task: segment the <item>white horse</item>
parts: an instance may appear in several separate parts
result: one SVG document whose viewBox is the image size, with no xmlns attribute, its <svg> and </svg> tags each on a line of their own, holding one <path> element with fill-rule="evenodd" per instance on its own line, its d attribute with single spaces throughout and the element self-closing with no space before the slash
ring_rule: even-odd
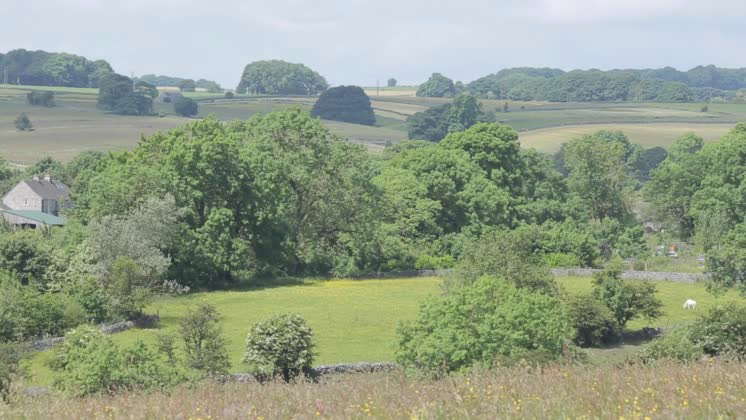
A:
<svg viewBox="0 0 746 420">
<path fill-rule="evenodd" d="M 695 309 L 697 303 L 695 300 L 691 299 L 688 299 L 684 302 L 683 307 L 685 309 Z"/>
</svg>

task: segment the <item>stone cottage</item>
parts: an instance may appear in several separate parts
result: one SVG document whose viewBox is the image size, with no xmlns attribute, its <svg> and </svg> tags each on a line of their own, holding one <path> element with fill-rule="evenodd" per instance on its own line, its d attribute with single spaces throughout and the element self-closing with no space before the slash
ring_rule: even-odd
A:
<svg viewBox="0 0 746 420">
<path fill-rule="evenodd" d="M 52 179 L 49 175 L 42 177 L 36 176 L 29 180 L 24 180 L 20 182 L 3 197 L 0 203 L 0 213 L 8 223 L 23 227 L 34 227 L 64 225 L 64 218 L 60 216 L 61 210 L 71 205 L 69 188 L 63 183 Z"/>
</svg>

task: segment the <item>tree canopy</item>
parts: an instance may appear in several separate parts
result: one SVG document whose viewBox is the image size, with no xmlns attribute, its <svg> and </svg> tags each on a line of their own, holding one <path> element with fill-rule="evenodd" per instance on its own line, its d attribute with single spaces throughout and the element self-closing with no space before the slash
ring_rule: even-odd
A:
<svg viewBox="0 0 746 420">
<path fill-rule="evenodd" d="M 102 77 L 99 83 L 98 106 L 103 109 L 119 114 L 126 115 L 147 115 L 152 114 L 153 104 L 152 95 L 152 89 L 146 86 L 135 87 L 132 80 L 128 77 L 114 73 L 108 73 Z"/>
<path fill-rule="evenodd" d="M 32 51 L 21 49 L 17 49 L 0 56 L 0 81 L 13 84 L 49 86 L 84 87 L 98 87 L 98 81 L 105 74 L 113 72 L 113 68 L 104 60 L 90 60 L 84 57 L 66 53 L 52 53 L 40 50 Z"/>
<path fill-rule="evenodd" d="M 422 97 L 452 97 L 456 95 L 456 89 L 452 80 L 439 73 L 433 73 L 427 81 L 419 86 L 415 96 Z"/>
<path fill-rule="evenodd" d="M 310 115 L 330 120 L 369 125 L 374 125 L 376 121 L 374 113 L 369 98 L 361 88 L 356 86 L 339 86 L 324 91 L 314 105 Z"/>
<path fill-rule="evenodd" d="M 276 95 L 316 95 L 328 88 L 327 82 L 321 75 L 302 64 L 289 63 L 281 60 L 255 61 L 247 65 L 242 73 L 241 80 L 236 90 L 241 93 Z"/>
<path fill-rule="evenodd" d="M 468 95 L 459 95 L 450 103 L 432 107 L 411 116 L 407 119 L 409 139 L 422 139 L 432 141 L 438 141 L 444 138 L 449 132 L 462 131 L 472 126 L 478 122 L 490 122 L 495 120 L 494 114 L 484 112 L 480 103 L 475 97 Z"/>
</svg>

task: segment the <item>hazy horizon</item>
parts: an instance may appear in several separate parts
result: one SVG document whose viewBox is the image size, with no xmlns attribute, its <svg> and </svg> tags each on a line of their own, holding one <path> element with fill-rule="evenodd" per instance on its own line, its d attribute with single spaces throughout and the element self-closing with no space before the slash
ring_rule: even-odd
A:
<svg viewBox="0 0 746 420">
<path fill-rule="evenodd" d="M 683 0 L 640 1 L 582 0 L 503 1 L 499 7 L 486 0 L 393 2 L 389 0 L 369 1 L 275 1 L 271 5 L 233 0 L 211 2 L 164 0 L 132 0 L 122 5 L 96 0 L 29 1 L 7 0 L 0 35 L 0 53 L 19 48 L 73 53 L 92 59 L 106 59 L 118 73 L 141 75 L 149 73 L 216 80 L 227 88 L 234 88 L 246 63 L 264 59 L 281 59 L 305 64 L 322 74 L 332 85 L 345 84 L 372 86 L 394 76 L 402 84 L 422 83 L 432 72 L 440 72 L 455 80 L 470 81 L 503 68 L 524 66 L 575 69 L 657 68 L 671 66 L 683 71 L 699 65 L 713 64 L 722 67 L 746 67 L 746 24 L 746 1 L 724 0 L 711 5 Z"/>
</svg>

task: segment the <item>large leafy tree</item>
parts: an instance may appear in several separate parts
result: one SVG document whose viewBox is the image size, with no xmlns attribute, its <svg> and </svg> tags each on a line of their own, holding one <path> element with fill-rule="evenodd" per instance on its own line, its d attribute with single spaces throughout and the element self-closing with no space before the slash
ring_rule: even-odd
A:
<svg viewBox="0 0 746 420">
<path fill-rule="evenodd" d="M 694 194 L 700 187 L 706 171 L 703 160 L 699 154 L 704 144 L 703 139 L 692 134 L 687 134 L 680 138 L 673 144 L 667 157 L 651 174 L 651 179 L 645 186 L 643 190 L 646 199 L 652 203 L 659 219 L 673 222 L 682 237 L 687 239 L 694 233 L 695 221 L 690 211 Z"/>
<path fill-rule="evenodd" d="M 356 86 L 339 86 L 324 91 L 314 105 L 310 115 L 330 120 L 369 125 L 375 125 L 376 119 L 369 98 L 361 88 Z"/>
<path fill-rule="evenodd" d="M 420 85 L 416 93 L 416 96 L 421 97 L 452 97 L 456 95 L 456 89 L 452 80 L 439 73 L 433 73 L 429 79 L 424 83 Z"/>
<path fill-rule="evenodd" d="M 456 132 L 465 130 L 479 122 L 491 122 L 495 120 L 493 113 L 484 112 L 477 98 L 470 95 L 459 95 L 450 103 L 436 106 L 410 116 L 407 121 L 409 138 L 433 141 L 439 141 L 451 132 Z"/>
<path fill-rule="evenodd" d="M 626 195 L 629 184 L 629 177 L 626 165 L 626 150 L 620 142 L 610 142 L 595 135 L 588 135 L 574 140 L 568 143 L 565 149 L 564 160 L 569 172 L 568 184 L 571 190 L 585 202 L 587 207 L 589 216 L 594 219 L 601 220 L 608 217 L 622 220 L 628 216 L 629 210 Z"/>
<path fill-rule="evenodd" d="M 236 92 L 243 93 L 275 95 L 315 95 L 327 89 L 328 85 L 326 81 L 321 75 L 302 64 L 289 63 L 281 60 L 256 61 L 247 65 L 244 70 Z"/>
<path fill-rule="evenodd" d="M 7 82 L 16 84 L 35 85 L 81 87 L 96 87 L 99 79 L 106 73 L 112 72 L 112 68 L 107 62 L 102 60 L 92 61 L 80 56 L 64 53 L 51 53 L 39 50 L 35 51 L 30 51 L 23 49 L 17 49 L 9 52 L 3 56 L 1 77 L 5 78 L 7 71 Z"/>
</svg>

